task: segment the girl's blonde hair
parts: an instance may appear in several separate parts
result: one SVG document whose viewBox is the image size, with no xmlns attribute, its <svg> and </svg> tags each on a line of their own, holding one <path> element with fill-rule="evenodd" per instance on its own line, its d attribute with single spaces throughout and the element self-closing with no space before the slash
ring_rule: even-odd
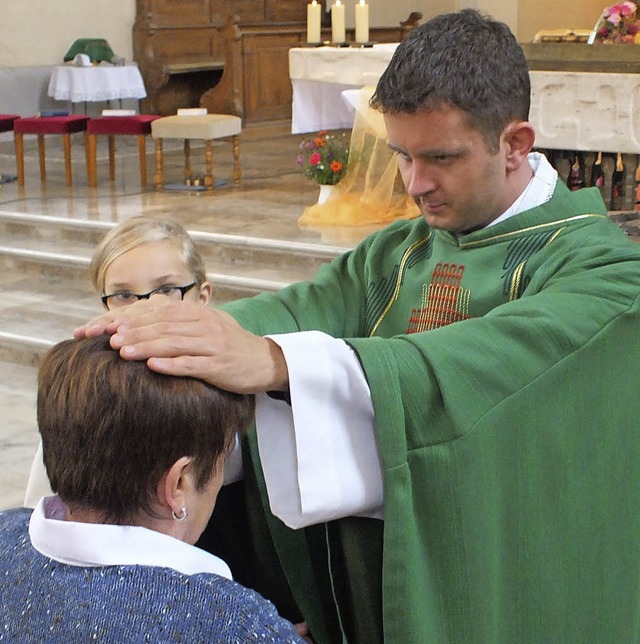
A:
<svg viewBox="0 0 640 644">
<path fill-rule="evenodd" d="M 111 263 L 126 252 L 145 244 L 167 241 L 175 243 L 181 250 L 183 263 L 192 273 L 198 285 L 202 285 L 206 280 L 206 272 L 203 260 L 192 239 L 184 227 L 175 221 L 158 219 L 146 216 L 136 216 L 122 222 L 106 234 L 95 250 L 90 265 L 90 276 L 93 286 L 99 293 L 103 293 L 106 272 Z"/>
</svg>

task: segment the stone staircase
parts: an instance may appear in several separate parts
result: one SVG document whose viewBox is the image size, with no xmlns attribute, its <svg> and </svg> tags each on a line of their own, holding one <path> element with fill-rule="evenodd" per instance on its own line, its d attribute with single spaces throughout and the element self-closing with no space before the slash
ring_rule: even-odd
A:
<svg viewBox="0 0 640 644">
<path fill-rule="evenodd" d="M 88 279 L 88 267 L 94 246 L 115 223 L 57 216 L 29 214 L 0 210 L 0 267 L 2 271 L 2 296 L 0 304 L 0 361 L 36 366 L 42 353 L 55 343 L 70 336 L 73 328 L 101 312 L 102 307 Z M 210 280 L 214 286 L 213 305 L 266 291 L 275 291 L 292 282 L 312 278 L 318 267 L 345 251 L 346 247 L 300 241 L 290 241 L 211 232 L 188 227 L 203 256 Z"/>
</svg>

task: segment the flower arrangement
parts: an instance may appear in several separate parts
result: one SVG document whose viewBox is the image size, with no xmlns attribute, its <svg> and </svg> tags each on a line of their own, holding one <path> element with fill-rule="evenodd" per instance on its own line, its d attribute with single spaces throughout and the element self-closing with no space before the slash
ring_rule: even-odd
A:
<svg viewBox="0 0 640 644">
<path fill-rule="evenodd" d="M 602 13 L 595 27 L 595 42 L 605 44 L 616 44 L 621 43 L 640 44 L 640 21 L 638 18 L 638 8 L 635 3 L 628 0 L 623 1 L 623 2 L 606 7 Z"/>
<path fill-rule="evenodd" d="M 300 143 L 300 148 L 296 160 L 297 164 L 303 168 L 305 176 L 309 179 L 325 185 L 335 185 L 342 179 L 346 171 L 349 152 L 349 139 L 346 133 L 339 135 L 331 134 L 321 130 L 314 138 L 305 140 Z"/>
</svg>

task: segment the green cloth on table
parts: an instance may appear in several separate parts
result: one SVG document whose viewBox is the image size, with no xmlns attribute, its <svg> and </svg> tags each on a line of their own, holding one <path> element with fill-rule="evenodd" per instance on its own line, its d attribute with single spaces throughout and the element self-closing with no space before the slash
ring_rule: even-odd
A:
<svg viewBox="0 0 640 644">
<path fill-rule="evenodd" d="M 73 60 L 78 53 L 87 54 L 92 62 L 110 61 L 114 57 L 114 53 L 108 43 L 105 39 L 85 38 L 75 40 L 65 55 L 63 59 L 66 62 Z"/>
</svg>

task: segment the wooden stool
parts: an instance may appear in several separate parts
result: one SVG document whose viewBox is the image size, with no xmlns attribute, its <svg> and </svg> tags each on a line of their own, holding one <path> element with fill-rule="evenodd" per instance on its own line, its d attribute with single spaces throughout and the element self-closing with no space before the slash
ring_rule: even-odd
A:
<svg viewBox="0 0 640 644">
<path fill-rule="evenodd" d="M 24 147 L 23 134 L 35 134 L 38 138 L 40 177 L 42 182 L 46 181 L 45 150 L 44 136 L 50 134 L 60 134 L 63 138 L 66 186 L 72 186 L 71 153 L 71 141 L 70 134 L 85 131 L 89 117 L 84 115 L 70 115 L 71 116 L 36 117 L 20 118 L 14 121 L 14 135 L 18 181 L 19 186 L 24 186 Z"/>
<path fill-rule="evenodd" d="M 155 141 L 156 171 L 155 180 L 156 188 L 160 190 L 164 184 L 163 159 L 163 150 L 162 145 L 163 139 L 184 139 L 184 152 L 185 158 L 184 177 L 186 181 L 191 175 L 190 140 L 197 139 L 203 140 L 205 145 L 205 165 L 204 185 L 207 190 L 213 190 L 215 179 L 213 173 L 213 148 L 212 141 L 217 139 L 228 140 L 232 143 L 234 165 L 233 182 L 237 184 L 241 179 L 241 174 L 239 144 L 239 136 L 241 132 L 241 120 L 238 116 L 219 114 L 207 114 L 205 115 L 179 115 L 159 118 L 152 122 L 152 136 Z"/>
<path fill-rule="evenodd" d="M 151 123 L 160 117 L 156 115 L 128 115 L 126 116 L 106 116 L 90 119 L 87 128 L 86 144 L 87 170 L 88 183 L 90 187 L 97 187 L 97 135 L 104 135 L 108 136 L 109 156 L 109 177 L 111 181 L 115 181 L 115 136 L 122 135 L 136 136 L 138 141 L 140 176 L 140 184 L 143 189 L 147 184 L 146 145 L 146 136 L 151 133 Z"/>
</svg>

